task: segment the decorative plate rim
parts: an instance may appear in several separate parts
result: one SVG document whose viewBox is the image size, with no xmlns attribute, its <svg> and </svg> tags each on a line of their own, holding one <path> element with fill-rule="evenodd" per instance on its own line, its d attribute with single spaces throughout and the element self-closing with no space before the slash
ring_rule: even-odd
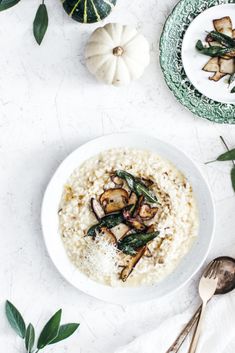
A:
<svg viewBox="0 0 235 353">
<path fill-rule="evenodd" d="M 203 11 L 214 6 L 224 4 L 235 4 L 235 0 L 194 0 L 193 2 L 189 0 L 180 0 L 175 6 L 167 18 L 164 24 L 159 43 L 160 59 L 160 65 L 167 85 L 174 95 L 177 100 L 194 114 L 213 122 L 224 124 L 235 124 L 235 106 L 232 104 L 217 102 L 205 96 L 194 87 L 187 77 L 182 63 L 181 52 L 183 38 L 186 31 L 192 20 L 198 16 Z M 172 45 L 172 40 L 175 45 Z"/>
</svg>

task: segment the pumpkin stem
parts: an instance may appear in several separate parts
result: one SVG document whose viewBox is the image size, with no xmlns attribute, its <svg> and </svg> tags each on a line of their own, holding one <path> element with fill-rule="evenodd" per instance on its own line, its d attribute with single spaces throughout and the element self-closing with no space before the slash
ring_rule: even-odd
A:
<svg viewBox="0 0 235 353">
<path fill-rule="evenodd" d="M 118 46 L 114 48 L 113 51 L 113 55 L 118 56 L 122 56 L 124 52 L 124 49 L 120 46 Z"/>
</svg>

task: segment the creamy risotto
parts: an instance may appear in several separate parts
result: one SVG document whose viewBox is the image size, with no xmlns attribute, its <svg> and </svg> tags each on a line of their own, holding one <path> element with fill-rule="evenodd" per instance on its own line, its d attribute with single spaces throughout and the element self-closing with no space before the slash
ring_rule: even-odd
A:
<svg viewBox="0 0 235 353">
<path fill-rule="evenodd" d="M 92 279 L 101 283 L 112 286 L 136 286 L 156 283 L 172 272 L 190 248 L 197 235 L 198 229 L 198 220 L 197 207 L 191 186 L 186 178 L 173 164 L 152 152 L 140 150 L 119 148 L 106 151 L 86 161 L 72 173 L 64 187 L 59 208 L 59 215 L 60 233 L 67 253 L 70 259 L 77 268 Z"/>
</svg>

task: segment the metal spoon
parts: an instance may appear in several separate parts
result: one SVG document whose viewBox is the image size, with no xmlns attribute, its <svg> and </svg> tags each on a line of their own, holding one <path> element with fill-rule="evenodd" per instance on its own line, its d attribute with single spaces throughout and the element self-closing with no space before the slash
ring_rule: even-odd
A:
<svg viewBox="0 0 235 353">
<path fill-rule="evenodd" d="M 235 259 L 227 256 L 222 256 L 224 257 L 219 257 L 212 261 L 220 261 L 220 265 L 219 270 L 217 275 L 218 279 L 217 288 L 215 294 L 225 294 L 235 289 Z M 200 306 L 187 324 L 180 333 L 179 335 L 171 346 L 166 353 L 177 353 L 188 335 L 196 323 L 197 323 L 200 316 L 202 306 Z"/>
</svg>

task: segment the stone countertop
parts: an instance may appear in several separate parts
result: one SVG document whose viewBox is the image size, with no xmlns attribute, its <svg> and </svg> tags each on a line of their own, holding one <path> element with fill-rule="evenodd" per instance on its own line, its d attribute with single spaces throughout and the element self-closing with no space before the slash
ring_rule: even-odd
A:
<svg viewBox="0 0 235 353">
<path fill-rule="evenodd" d="M 166 18 L 175 4 L 176 0 L 134 0 L 118 0 L 118 5 L 105 22 L 120 22 L 134 25 L 146 36 L 151 45 L 151 63 L 142 79 L 124 88 L 113 88 L 97 83 L 87 70 L 84 63 L 84 47 L 90 33 L 101 24 L 83 25 L 72 21 L 64 12 L 59 1 L 53 0 L 47 1 L 50 20 L 49 28 L 41 47 L 37 46 L 32 35 L 32 21 L 38 5 L 37 0 L 23 0 L 16 7 L 1 13 L 0 44 L 0 216 L 1 234 L 0 261 L 0 332 L 1 350 L 8 353 L 24 352 L 22 344 L 9 327 L 4 316 L 4 300 L 9 299 L 19 308 L 27 319 L 35 323 L 38 331 L 50 315 L 60 307 L 64 309 L 64 321 L 77 321 L 81 323 L 80 333 L 54 347 L 47 348 L 47 352 L 94 353 L 111 353 L 119 346 L 131 341 L 134 337 L 156 327 L 162 320 L 199 302 L 196 286 L 197 277 L 174 295 L 161 300 L 126 306 L 108 304 L 92 298 L 76 290 L 62 278 L 50 261 L 43 242 L 40 225 L 40 208 L 45 187 L 57 166 L 69 153 L 84 142 L 101 135 L 114 132 L 132 131 L 150 134 L 172 143 L 186 152 L 200 164 L 215 157 L 224 150 L 218 135 L 223 135 L 231 147 L 235 145 L 235 126 L 216 125 L 194 116 L 177 102 L 165 84 L 159 65 L 158 56 L 159 37 Z M 216 235 L 209 258 L 224 254 L 235 256 L 235 200 L 230 181 L 230 163 L 219 163 L 204 167 L 214 196 L 217 215 Z"/>
</svg>

